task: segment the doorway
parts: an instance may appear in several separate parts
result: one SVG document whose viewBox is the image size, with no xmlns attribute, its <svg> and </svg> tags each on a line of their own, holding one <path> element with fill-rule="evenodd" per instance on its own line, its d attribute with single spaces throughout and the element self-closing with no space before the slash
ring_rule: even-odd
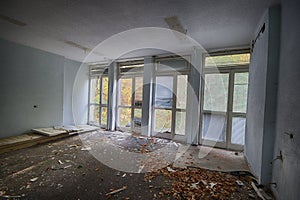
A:
<svg viewBox="0 0 300 200">
<path fill-rule="evenodd" d="M 204 76 L 202 80 L 202 97 L 200 127 L 201 127 L 199 140 L 200 144 L 222 148 L 236 150 L 242 150 L 244 145 L 245 136 L 246 116 L 247 99 L 248 89 L 248 76 L 249 54 L 239 54 L 232 56 L 233 55 L 226 56 L 222 55 L 222 58 L 216 56 L 214 61 L 216 64 L 215 68 L 209 65 L 211 60 L 205 60 Z"/>
</svg>

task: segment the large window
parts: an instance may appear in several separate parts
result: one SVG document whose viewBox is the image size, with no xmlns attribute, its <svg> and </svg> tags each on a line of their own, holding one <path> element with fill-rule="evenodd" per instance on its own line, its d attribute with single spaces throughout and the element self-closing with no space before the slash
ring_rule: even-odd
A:
<svg viewBox="0 0 300 200">
<path fill-rule="evenodd" d="M 140 132 L 141 126 L 142 108 L 143 86 L 143 61 L 134 61 L 130 62 L 119 63 L 118 88 L 118 98 L 117 125 L 120 129 L 129 131 Z"/>
<path fill-rule="evenodd" d="M 107 125 L 107 113 L 108 91 L 108 78 L 107 74 L 108 68 L 104 66 L 100 66 L 96 65 L 97 66 L 90 66 L 90 81 L 89 94 L 90 92 L 89 99 L 89 116 L 88 118 L 89 124 L 104 127 L 108 126 Z"/>
<path fill-rule="evenodd" d="M 187 94 L 188 78 L 189 72 L 189 66 L 187 60 L 180 57 L 176 57 L 174 58 L 168 58 L 158 59 L 157 62 L 155 84 L 155 93 L 154 116 L 153 125 L 155 134 L 163 137 L 170 138 L 174 137 L 174 135 L 185 135 L 186 114 Z"/>
<path fill-rule="evenodd" d="M 250 59 L 250 53 L 238 53 L 240 54 L 224 55 L 219 55 L 207 56 L 205 59 L 202 95 L 203 104 L 202 105 L 202 125 L 200 143 L 215 145 L 219 147 L 235 149 L 241 149 L 244 144 L 245 133 L 247 98 L 248 88 L 248 67 Z"/>
</svg>

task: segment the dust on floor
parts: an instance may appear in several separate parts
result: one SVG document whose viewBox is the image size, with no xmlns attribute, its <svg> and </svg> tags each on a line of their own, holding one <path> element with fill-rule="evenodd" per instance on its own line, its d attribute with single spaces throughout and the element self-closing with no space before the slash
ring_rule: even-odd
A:
<svg viewBox="0 0 300 200">
<path fill-rule="evenodd" d="M 190 167 L 186 169 L 174 167 L 170 161 L 183 158 L 178 156 L 176 149 L 180 148 L 180 144 L 171 141 L 152 138 L 133 137 L 128 135 L 93 132 L 94 133 L 76 136 L 53 142 L 3 154 L 0 155 L 0 196 L 5 199 L 10 196 L 19 199 L 194 199 L 215 199 L 259 199 L 249 183 L 252 179 L 246 174 L 233 174 Z M 126 154 L 133 153 L 133 157 L 125 157 L 128 162 L 120 161 L 124 151 Z M 95 155 L 99 154 L 103 155 L 106 148 L 106 155 L 96 159 Z M 109 167 L 112 163 L 119 163 L 116 168 Z M 121 166 L 128 163 L 132 167 Z M 114 151 L 118 148 L 119 156 Z M 110 155 L 115 156 L 112 161 Z M 151 153 L 149 157 L 143 156 Z M 163 156 L 169 156 L 173 159 L 168 158 Z M 164 167 L 159 170 L 159 166 Z"/>
</svg>

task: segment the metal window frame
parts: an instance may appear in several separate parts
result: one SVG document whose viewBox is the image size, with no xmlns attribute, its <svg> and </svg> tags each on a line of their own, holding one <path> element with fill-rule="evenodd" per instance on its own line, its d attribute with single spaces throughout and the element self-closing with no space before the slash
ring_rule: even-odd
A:
<svg viewBox="0 0 300 200">
<path fill-rule="evenodd" d="M 120 67 L 130 65 L 144 65 L 144 60 L 131 60 L 129 61 L 120 62 L 118 63 L 117 82 L 117 102 L 116 106 L 117 106 L 116 112 L 116 116 L 117 122 L 116 120 L 117 127 L 122 128 L 127 130 L 129 128 L 120 126 L 120 118 L 119 120 L 120 113 L 120 109 L 123 108 L 130 108 L 131 110 L 131 122 L 130 131 L 134 131 L 133 122 L 132 124 L 134 117 L 134 110 L 137 109 L 142 109 L 142 106 L 136 106 L 135 103 L 135 92 L 136 82 L 136 78 L 142 78 L 143 80 L 143 74 L 144 70 L 136 72 L 127 72 L 121 73 Z M 120 80 L 123 79 L 131 79 L 131 89 L 132 87 L 131 105 L 127 105 L 125 106 L 120 104 L 121 93 L 120 88 L 121 90 L 121 84 Z"/>
<path fill-rule="evenodd" d="M 104 65 L 90 65 L 89 68 L 89 79 L 88 88 L 89 86 L 88 93 L 88 124 L 90 125 L 97 126 L 103 128 L 107 128 L 107 120 L 105 125 L 101 123 L 102 119 L 102 108 L 104 108 L 108 109 L 108 104 L 102 104 L 102 102 L 103 78 L 107 77 L 108 79 L 108 75 L 107 73 L 101 74 L 103 73 L 97 74 L 92 74 L 92 70 L 97 68 L 101 69 L 101 67 L 105 71 L 108 66 L 103 64 Z M 99 101 L 98 103 L 91 103 L 91 83 L 93 79 L 97 79 L 100 82 Z M 99 118 L 98 125 L 96 124 L 91 124 L 90 121 L 90 110 L 92 106 L 98 106 L 99 108 Z M 101 71 L 100 69 L 99 71 Z"/>
<path fill-rule="evenodd" d="M 218 66 L 214 67 L 205 67 L 205 59 L 207 56 L 230 55 L 235 54 L 250 53 L 250 49 L 245 49 L 241 50 L 233 50 L 225 52 L 224 51 L 216 52 L 212 52 L 203 54 L 202 59 L 202 65 L 204 66 L 202 70 L 203 77 L 200 78 L 201 83 L 200 102 L 202 102 L 200 107 L 199 136 L 198 142 L 203 145 L 214 146 L 220 148 L 235 150 L 243 150 L 244 147 L 245 146 L 231 143 L 232 129 L 232 118 L 236 116 L 246 117 L 246 112 L 244 113 L 237 112 L 233 112 L 233 103 L 234 83 L 235 73 L 241 73 L 245 72 L 249 73 L 249 64 L 245 65 L 246 64 L 240 65 L 229 65 L 225 66 L 223 65 L 219 67 Z M 210 111 L 204 110 L 204 100 L 205 78 L 205 74 L 218 74 L 220 73 L 224 73 L 229 75 L 228 86 L 227 108 L 226 112 L 220 112 Z M 202 139 L 203 116 L 206 112 L 217 113 L 221 113 L 226 115 L 226 135 L 225 142 L 211 141 Z"/>
<path fill-rule="evenodd" d="M 166 108 L 156 107 L 154 102 L 153 109 L 153 111 L 152 124 L 151 124 L 153 132 L 156 134 L 159 134 L 159 132 L 155 132 L 155 110 L 171 110 L 171 120 L 171 133 L 170 137 L 174 139 L 175 135 L 181 137 L 185 137 L 186 135 L 187 134 L 183 135 L 176 134 L 176 113 L 179 112 L 185 112 L 185 119 L 187 119 L 187 108 L 183 109 L 180 109 L 176 108 L 177 100 L 177 82 L 178 76 L 183 75 L 187 75 L 188 82 L 190 82 L 190 67 L 191 56 L 188 55 L 184 56 L 180 56 L 176 55 L 174 56 L 160 57 L 155 59 L 155 71 L 154 75 L 155 83 L 156 85 L 156 78 L 160 76 L 168 76 L 173 77 L 173 95 L 172 108 Z M 168 61 L 173 59 L 176 60 L 186 60 L 187 64 L 186 69 L 178 70 L 172 70 L 160 71 L 159 72 L 158 67 L 161 61 Z M 187 93 L 186 102 L 188 102 L 189 92 L 188 87 L 187 89 Z M 152 94 L 155 98 L 156 91 L 155 90 L 157 89 L 154 89 Z M 186 132 L 186 124 L 185 126 L 185 134 Z"/>
</svg>

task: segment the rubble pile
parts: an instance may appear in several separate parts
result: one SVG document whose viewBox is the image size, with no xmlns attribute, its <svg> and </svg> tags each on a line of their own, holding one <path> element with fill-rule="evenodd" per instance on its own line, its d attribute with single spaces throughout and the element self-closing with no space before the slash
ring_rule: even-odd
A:
<svg viewBox="0 0 300 200">
<path fill-rule="evenodd" d="M 231 199 L 231 194 L 237 191 L 239 186 L 235 181 L 239 181 L 237 177 L 226 173 L 213 171 L 197 168 L 191 168 L 187 169 L 175 168 L 171 166 L 166 167 L 166 168 L 153 172 L 146 173 L 144 179 L 146 181 L 150 181 L 154 178 L 160 175 L 164 176 L 171 180 L 171 189 L 162 188 L 162 192 L 159 193 L 160 197 L 167 196 L 173 199 Z"/>
</svg>

